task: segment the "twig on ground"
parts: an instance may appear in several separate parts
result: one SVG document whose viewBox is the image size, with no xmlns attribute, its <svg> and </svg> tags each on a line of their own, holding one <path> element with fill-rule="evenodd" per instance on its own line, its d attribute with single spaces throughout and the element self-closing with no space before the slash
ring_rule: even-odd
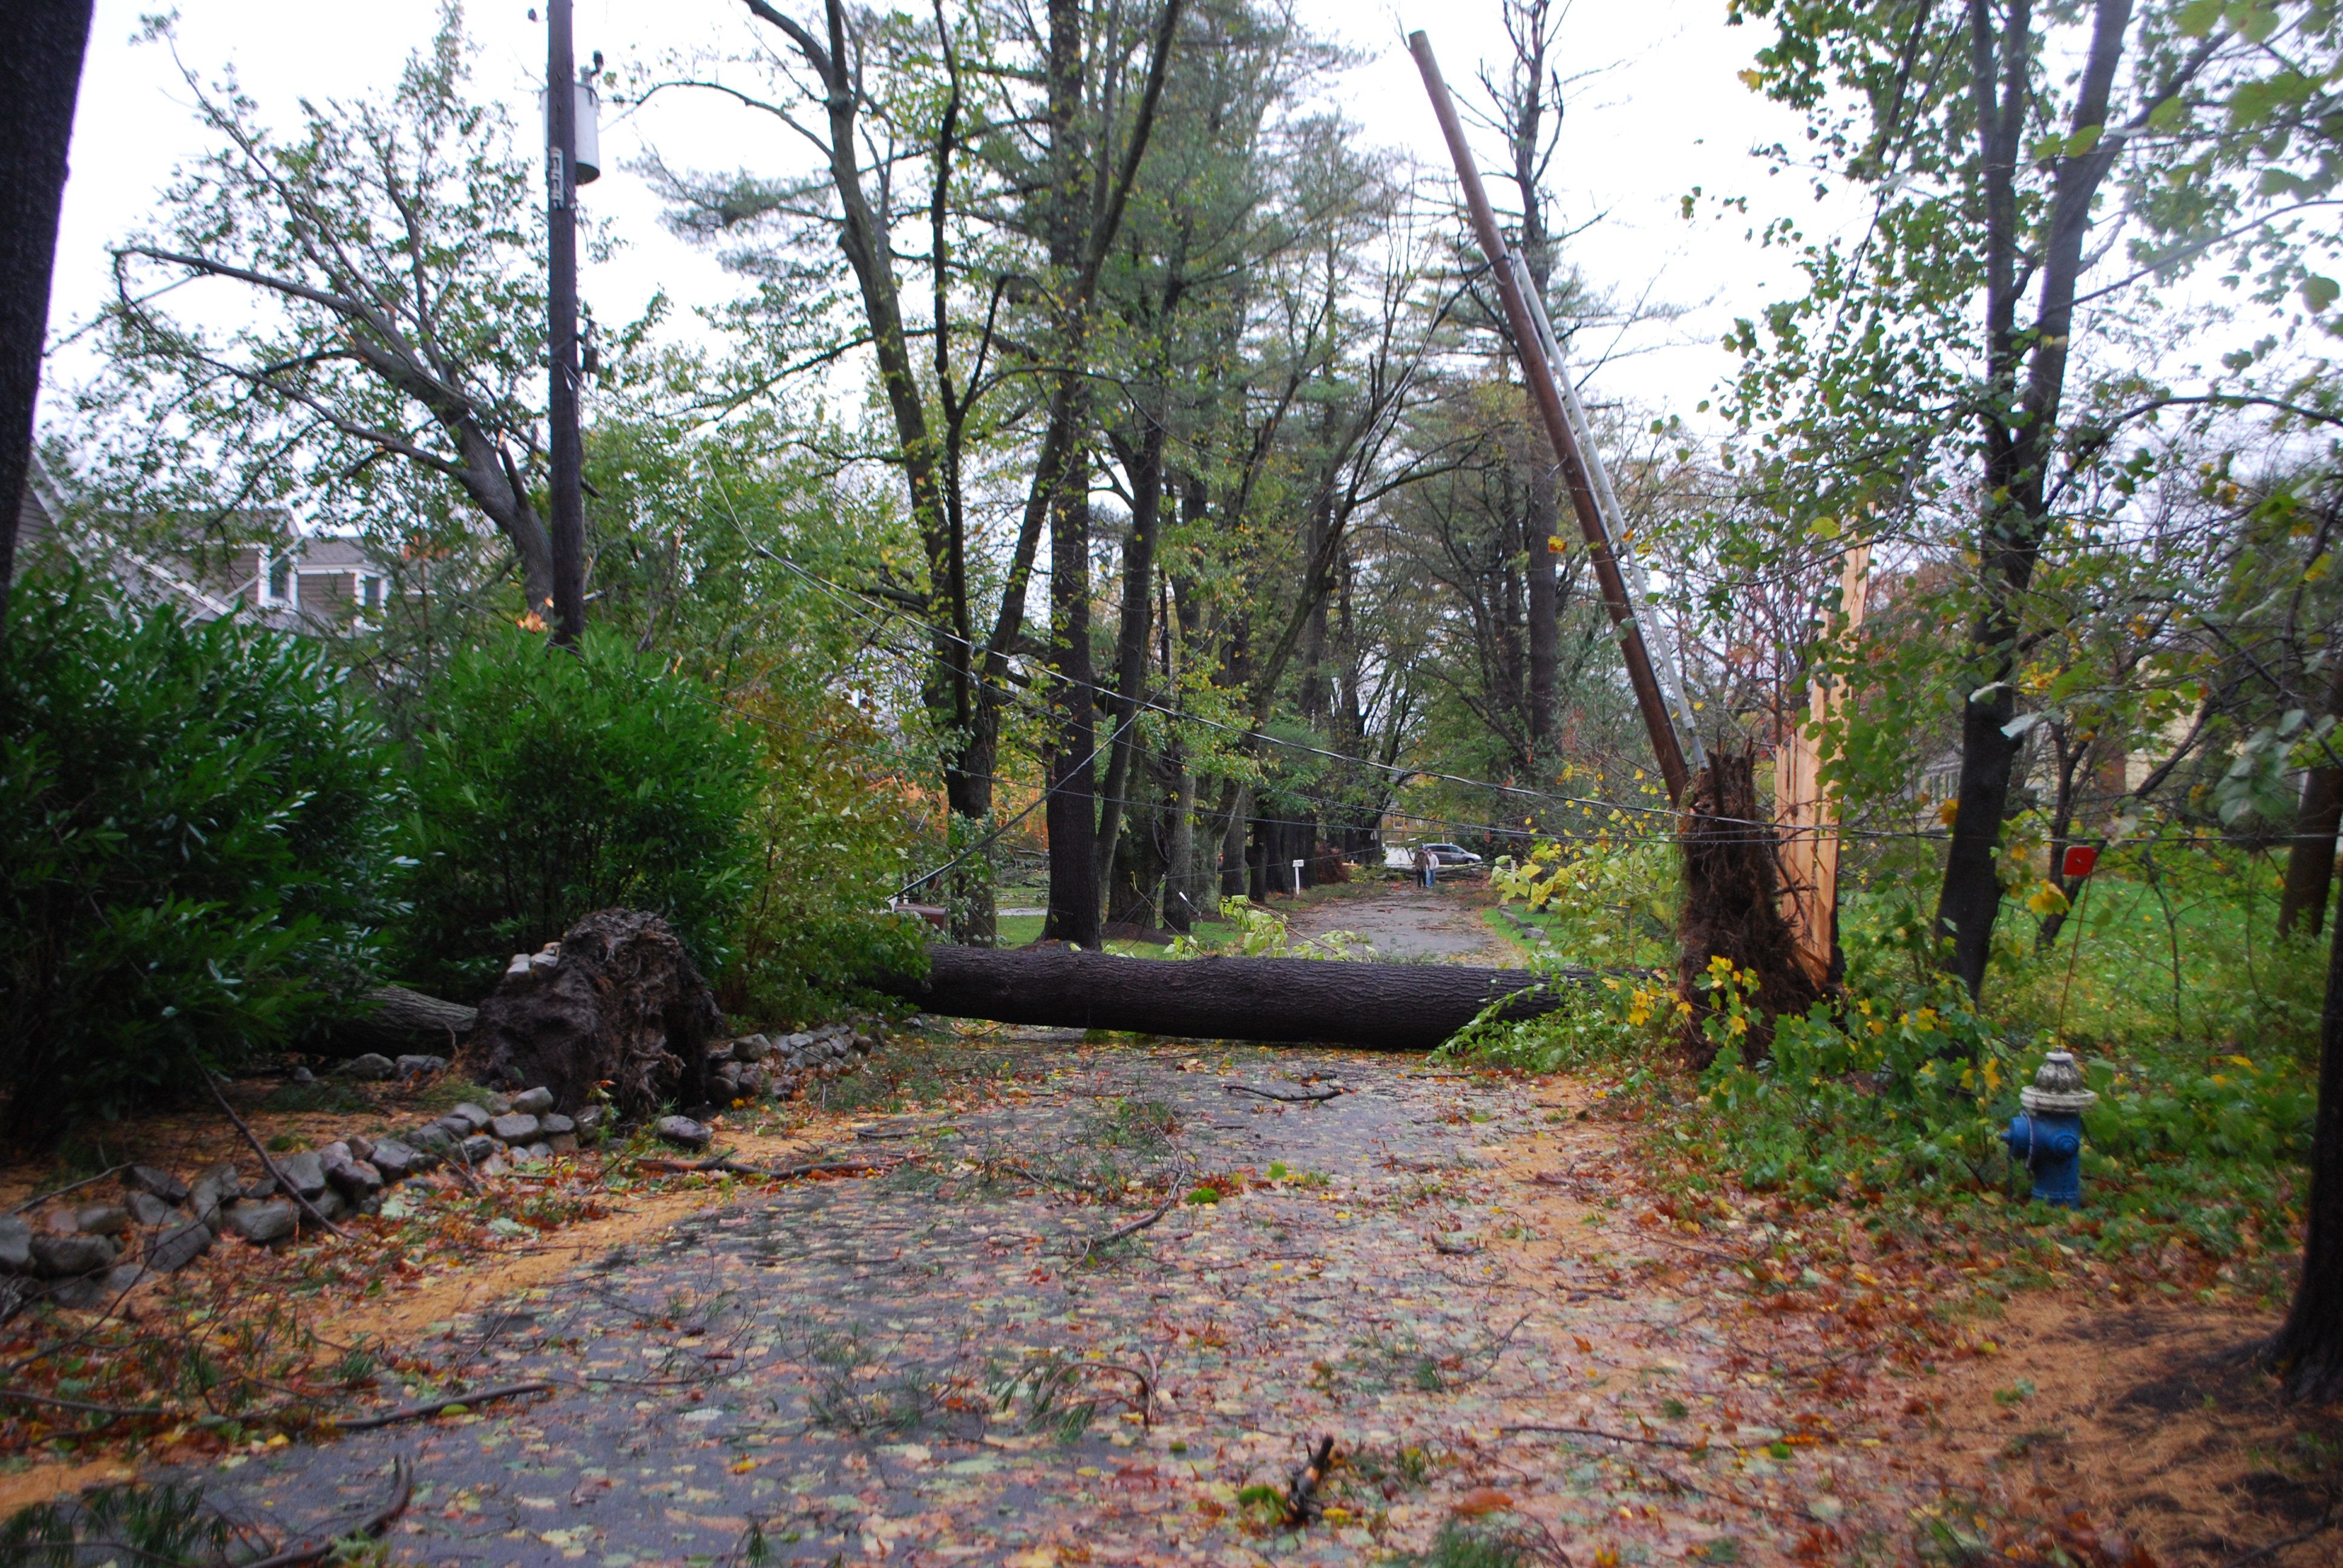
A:
<svg viewBox="0 0 2343 1568">
<path fill-rule="evenodd" d="M 1690 1453 L 1702 1453 L 1709 1451 L 1713 1445 L 1707 1441 L 1693 1442 L 1654 1435 L 1628 1433 L 1580 1426 L 1544 1424 L 1510 1424 L 1499 1428 L 1505 1434 L 1534 1433 L 1583 1436 L 1671 1449 Z"/>
<path fill-rule="evenodd" d="M 1136 1406 L 1143 1429 L 1151 1429 L 1151 1412 L 1155 1388 L 1155 1379 L 1152 1372 L 1120 1363 L 1107 1362 L 1088 1362 L 1083 1364 L 1096 1371 L 1117 1372 L 1132 1377 L 1140 1386 L 1140 1399 Z"/>
<path fill-rule="evenodd" d="M 1656 1241 L 1737 1266 L 1747 1266 L 1755 1262 L 1762 1254 L 1735 1254 L 1699 1245 L 1657 1231 L 1645 1231 L 1636 1239 Z"/>
<path fill-rule="evenodd" d="M 1761 1499 L 1745 1497 L 1729 1491 L 1710 1491 L 1683 1479 L 1661 1466 L 1640 1461 L 1642 1468 L 1682 1493 L 1769 1514 L 1780 1518 L 1807 1518 L 1802 1510 L 1791 1510 Z M 1629 1461 L 1631 1471 L 1640 1462 Z"/>
<path fill-rule="evenodd" d="M 1149 1213 L 1101 1235 L 1083 1240 L 1073 1251 L 1073 1260 L 1078 1264 L 1087 1264 L 1097 1250 L 1150 1228 L 1158 1222 L 1180 1202 L 1184 1186 L 1195 1169 L 1192 1156 L 1182 1147 L 1176 1155 L 1172 1170 L 1165 1179 L 1165 1196 L 1163 1201 Z"/>
<path fill-rule="evenodd" d="M 164 1418 L 174 1416 L 174 1412 L 161 1406 L 125 1407 L 88 1402 L 14 1389 L 0 1389 L 0 1402 L 21 1402 L 80 1412 L 103 1415 L 116 1419 Z"/>
<path fill-rule="evenodd" d="M 254 1131 L 227 1101 L 216 1080 L 205 1070 L 206 1081 L 217 1103 L 254 1151 L 272 1181 L 296 1202 L 313 1221 L 337 1238 L 349 1240 L 347 1233 L 333 1223 L 287 1180 Z"/>
<path fill-rule="evenodd" d="M 10 1214 L 20 1214 L 63 1195 L 94 1184 L 129 1168 L 131 1161 L 116 1164 L 98 1173 L 31 1198 L 9 1211 Z"/>
<path fill-rule="evenodd" d="M 482 1196 L 484 1191 L 472 1170 L 470 1158 L 464 1149 L 462 1140 L 458 1140 L 453 1148 L 454 1158 L 447 1161 L 447 1168 L 457 1175 L 468 1191 L 475 1196 Z"/>
<path fill-rule="evenodd" d="M 299 1568 L 322 1561 L 331 1553 L 336 1543 L 354 1536 L 377 1537 L 407 1508 L 413 1491 L 413 1470 L 411 1459 L 402 1453 L 395 1459 L 392 1494 L 383 1504 L 346 1529 L 244 1564 L 240 1568 Z"/>
<path fill-rule="evenodd" d="M 2294 1545 L 2307 1542 L 2332 1528 L 2343 1518 L 2343 1513 L 2331 1510 L 2309 1528 L 2297 1534 L 2267 1543 L 2229 1560 L 2221 1568 L 2244 1568 Z"/>
<path fill-rule="evenodd" d="M 1083 1240 L 1075 1251 L 1075 1261 L 1087 1264 L 1096 1250 L 1127 1238 L 1157 1223 L 1178 1203 L 1181 1194 L 1175 1181 L 1161 1204 L 1146 1215 L 1100 1236 Z"/>
<path fill-rule="evenodd" d="M 1329 1470 L 1335 1441 L 1331 1433 L 1321 1438 L 1306 1462 L 1292 1473 L 1286 1501 L 1286 1523 L 1292 1526 L 1303 1526 L 1320 1522 L 1323 1515 L 1324 1504 L 1317 1494 Z"/>
<path fill-rule="evenodd" d="M 721 1173 L 779 1180 L 791 1180 L 824 1174 L 878 1174 L 911 1161 L 912 1157 L 908 1156 L 880 1162 L 848 1160 L 817 1161 L 787 1167 L 770 1168 L 740 1164 L 725 1156 L 691 1161 L 662 1157 L 646 1157 L 637 1160 L 638 1169 L 675 1173 Z"/>
<path fill-rule="evenodd" d="M 109 1422 L 124 1421 L 149 1421 L 168 1424 L 182 1423 L 197 1426 L 217 1425 L 232 1422 L 247 1427 L 261 1424 L 299 1424 L 303 1409 L 315 1401 L 298 1396 L 291 1402 L 256 1410 L 247 1409 L 226 1412 L 216 1411 L 192 1411 L 158 1405 L 135 1407 L 115 1406 L 57 1397 L 24 1390 L 0 1389 L 0 1402 L 17 1402 L 108 1418 Z"/>
<path fill-rule="evenodd" d="M 535 1381 L 443 1397 L 371 1416 L 332 1421 L 328 1423 L 343 1432 L 371 1431 L 412 1420 L 428 1418 L 453 1408 L 472 1406 L 531 1393 L 550 1392 L 554 1385 L 549 1382 Z"/>
<path fill-rule="evenodd" d="M 1233 1083 L 1222 1083 L 1224 1092 L 1240 1093 L 1282 1103 L 1315 1103 L 1327 1101 L 1346 1092 L 1342 1087 L 1331 1087 L 1321 1092 L 1310 1092 L 1289 1094 L 1254 1089 L 1245 1085 Z"/>
</svg>

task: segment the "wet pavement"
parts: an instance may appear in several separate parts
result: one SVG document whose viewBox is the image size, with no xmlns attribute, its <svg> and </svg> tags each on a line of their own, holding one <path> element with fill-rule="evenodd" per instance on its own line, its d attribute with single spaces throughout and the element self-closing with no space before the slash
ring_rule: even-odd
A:
<svg viewBox="0 0 2343 1568">
<path fill-rule="evenodd" d="M 737 1191 L 655 1240 L 452 1324 L 410 1351 L 395 1399 L 544 1380 L 555 1390 L 453 1415 L 193 1468 L 216 1502 L 286 1536 L 307 1522 L 361 1516 L 387 1493 L 396 1456 L 412 1459 L 416 1492 L 388 1535 L 398 1561 L 426 1563 L 1357 1563 L 1423 1543 L 1456 1510 L 1637 1563 L 1694 1553 L 1722 1562 L 1870 1535 L 1848 1452 L 1785 1444 L 1787 1395 L 1760 1370 L 1790 1342 L 1738 1343 L 1722 1265 L 1650 1238 L 1604 1201 L 1616 1134 L 1575 1119 L 1555 1086 L 1472 1078 L 1388 1055 L 1187 1045 L 1101 1046 L 1027 1030 L 1021 1037 L 935 1048 L 959 1079 L 950 1106 L 841 1128 L 833 1148 L 906 1157 L 885 1175 Z M 1317 1521 L 1296 1527 L 1281 1501 L 1312 1442 L 1331 1434 L 1338 1448 Z M 1287 1102 L 1230 1091 L 1231 1083 L 1284 1096 L 1346 1090 L 1325 1102 Z M 1155 1212 L 1157 1222 L 1085 1255 L 1083 1244 Z M 1578 1426 L 1581 1435 L 1507 1430 L 1521 1423 Z"/>
<path fill-rule="evenodd" d="M 1338 930 L 1353 933 L 1379 959 L 1391 962 L 1426 959 L 1509 966 L 1520 963 L 1519 950 L 1483 923 L 1482 905 L 1452 890 L 1430 890 L 1400 886 L 1390 890 L 1302 905 L 1287 910 L 1290 927 L 1297 937 L 1316 937 Z"/>
</svg>

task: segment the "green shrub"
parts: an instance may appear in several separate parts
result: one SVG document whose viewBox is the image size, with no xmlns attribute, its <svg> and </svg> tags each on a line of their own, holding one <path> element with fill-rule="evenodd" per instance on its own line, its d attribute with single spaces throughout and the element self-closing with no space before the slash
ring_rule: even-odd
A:
<svg viewBox="0 0 2343 1568">
<path fill-rule="evenodd" d="M 901 799 L 897 782 L 873 767 L 868 719 L 846 704 L 822 707 L 767 693 L 743 699 L 737 721 L 762 734 L 761 780 L 749 818 L 755 868 L 730 964 L 718 980 L 719 1000 L 728 1011 L 769 1024 L 812 1020 L 860 995 L 880 974 L 921 972 L 927 928 L 922 920 L 889 912 L 886 902 L 906 878 Z"/>
<path fill-rule="evenodd" d="M 2316 1066 L 2299 1032 L 2283 1027 L 2318 957 L 2306 944 L 2227 950 L 2210 940 L 2190 964 L 2230 995 L 2186 994 L 2191 1034 L 2179 1038 L 2166 988 L 2140 981 L 2142 942 L 2124 927 L 2165 939 L 2157 900 L 2114 884 L 2099 890 L 2087 944 L 2073 926 L 2054 953 L 2024 960 L 2023 986 L 1988 991 L 1984 1012 L 1938 968 L 1931 920 L 1903 890 L 1852 896 L 1842 910 L 1846 990 L 1800 1016 L 1776 1018 L 1770 1060 L 1745 1060 L 1754 977 L 1715 959 L 1702 980 L 1714 1006 L 1700 1025 L 1718 1055 L 1695 1080 L 1684 1071 L 1677 1044 L 1684 1015 L 1666 970 L 1607 975 L 1556 1012 L 1513 1023 L 1484 1018 L 1445 1048 L 1453 1056 L 1532 1071 L 1591 1070 L 1607 1080 L 1596 1096 L 1642 1123 L 1643 1151 L 1659 1185 L 1703 1191 L 1732 1187 L 1790 1208 L 1842 1202 L 1945 1218 L 2023 1213 L 2030 1180 L 1999 1139 L 2053 1039 L 2073 1048 L 2099 1101 L 2084 1116 L 2086 1211 L 2052 1219 L 2065 1245 L 2107 1257 L 2155 1250 L 2177 1236 L 2214 1259 L 2256 1260 L 2285 1247 L 2297 1222 L 2316 1109 Z M 2251 911 L 2197 910 L 2195 922 L 2216 938 Z"/>
<path fill-rule="evenodd" d="M 750 879 L 749 839 L 744 824 L 756 788 L 753 743 L 729 730 L 705 689 L 633 653 L 620 638 L 590 629 L 575 655 L 515 630 L 459 654 L 427 700 L 425 727 L 415 744 L 412 913 L 401 930 L 402 971 L 428 989 L 468 999 L 484 992 L 510 955 L 556 940 L 584 913 L 615 905 L 649 910 L 667 917 L 705 972 L 718 973 L 731 956 L 734 926 Z"/>
<path fill-rule="evenodd" d="M 0 1071 L 10 1098 L 5 1123 L 11 1135 L 45 1141 L 76 1118 L 112 1114 L 197 1085 L 196 1062 L 226 1068 L 334 1013 L 371 969 L 394 876 L 395 779 L 377 721 L 317 647 L 226 620 L 192 627 L 169 612 L 137 615 L 85 578 L 33 577 L 16 587 L 0 668 Z"/>
</svg>

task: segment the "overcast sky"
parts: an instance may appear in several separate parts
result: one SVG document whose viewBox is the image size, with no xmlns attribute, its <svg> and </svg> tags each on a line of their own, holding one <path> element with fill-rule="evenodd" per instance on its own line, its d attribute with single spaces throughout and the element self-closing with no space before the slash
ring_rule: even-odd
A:
<svg viewBox="0 0 2343 1568">
<path fill-rule="evenodd" d="M 1616 353 L 1593 383 L 1594 393 L 1687 414 L 1732 367 L 1716 342 L 1733 320 L 1795 288 L 1785 259 L 1745 240 L 1746 228 L 1778 212 L 1821 223 L 1849 220 L 1836 200 L 1818 208 L 1797 175 L 1769 177 L 1750 147 L 1799 136 L 1799 121 L 1757 99 L 1735 77 L 1765 35 L 1724 25 L 1724 0 L 1582 0 L 1562 28 L 1564 71 L 1594 73 L 1572 86 L 1552 187 L 1568 223 L 1595 221 L 1573 244 L 1568 256 L 1596 288 L 1684 310 L 1679 320 L 1581 351 Z M 107 246 L 144 221 L 174 164 L 203 147 L 168 53 L 134 41 L 144 0 L 100 0 L 76 118 L 52 316 L 53 339 L 83 324 L 107 297 Z M 623 165 L 649 145 L 679 166 L 776 167 L 797 154 L 774 143 L 770 124 L 699 95 L 667 95 L 635 116 L 605 119 L 603 179 L 585 191 L 585 203 L 612 219 L 626 243 L 615 258 L 588 269 L 582 290 L 604 322 L 628 319 L 660 287 L 684 307 L 723 300 L 738 288 L 709 256 L 666 234 L 650 195 Z M 389 92 L 407 55 L 432 33 L 438 7 L 426 0 L 330 7 L 286 0 L 210 0 L 186 9 L 178 26 L 182 56 L 206 77 L 230 64 L 266 116 L 289 123 L 297 98 Z M 1506 50 L 1496 0 L 1295 1 L 1306 19 L 1369 55 L 1334 91 L 1368 137 L 1444 173 L 1448 160 L 1403 39 L 1408 27 L 1427 27 L 1453 87 L 1467 94 L 1483 62 L 1501 69 Z M 742 36 L 749 25 L 738 0 L 577 0 L 578 55 L 602 49 L 614 67 Z M 477 91 L 504 98 L 519 122 L 532 121 L 545 59 L 544 28 L 528 21 L 527 0 L 498 0 L 469 8 Z M 1678 204 L 1692 189 L 1751 196 L 1752 218 L 1683 220 Z M 67 349 L 58 367 L 67 377 L 86 367 Z"/>
</svg>

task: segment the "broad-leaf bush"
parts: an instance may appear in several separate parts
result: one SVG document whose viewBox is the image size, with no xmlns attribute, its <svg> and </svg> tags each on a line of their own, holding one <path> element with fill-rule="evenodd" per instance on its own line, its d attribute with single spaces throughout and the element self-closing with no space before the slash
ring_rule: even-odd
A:
<svg viewBox="0 0 2343 1568">
<path fill-rule="evenodd" d="M 747 820 L 757 787 L 755 742 L 729 727 L 707 690 L 608 634 L 590 628 L 574 654 L 518 629 L 491 637 L 458 655 L 429 695 L 410 770 L 415 802 L 409 916 L 399 934 L 402 974 L 417 983 L 468 1000 L 484 993 L 512 953 L 542 947 L 586 913 L 613 905 L 650 910 L 667 918 L 705 972 L 716 974 L 732 959 L 736 922 L 751 884 L 753 859 Z"/>
<path fill-rule="evenodd" d="M 228 620 L 194 627 L 168 610 L 135 610 L 78 575 L 34 576 L 16 585 L 0 664 L 0 1035 L 8 1132 L 40 1141 L 72 1121 L 196 1091 L 201 1064 L 227 1069 L 333 1015 L 369 975 L 396 883 L 393 759 L 371 709 L 317 646 Z"/>
<path fill-rule="evenodd" d="M 1257 957 L 1350 960 L 1364 943 L 1356 932 L 1342 930 L 1330 930 L 1312 939 L 1293 939 L 1284 915 L 1257 905 L 1243 895 L 1221 899 L 1217 916 L 1232 929 L 1228 933 L 1213 938 L 1189 931 L 1175 938 L 1169 950 L 1171 958 L 1182 959 L 1217 954 Z"/>
<path fill-rule="evenodd" d="M 835 702 L 812 714 L 796 703 L 770 696 L 741 704 L 737 722 L 763 735 L 760 779 L 749 819 L 755 865 L 730 963 L 719 980 L 719 1000 L 729 1011 L 767 1025 L 811 1020 L 867 990 L 880 975 L 923 973 L 927 925 L 886 907 L 907 874 L 900 782 L 871 763 L 868 719 L 848 705 Z"/>
<path fill-rule="evenodd" d="M 2110 884 L 2092 894 L 2098 907 L 2082 946 L 2031 957 L 2009 1015 L 1984 1013 L 1939 967 L 1929 920 L 1901 893 L 1850 895 L 1843 913 L 1849 970 L 1845 992 L 1800 1016 L 1776 1018 L 1770 1060 L 1745 1060 L 1754 977 L 1716 958 L 1701 980 L 1715 1007 L 1700 1023 L 1718 1055 L 1695 1077 L 1675 1048 L 1688 1014 L 1664 970 L 1614 971 L 1555 1013 L 1518 1022 L 1482 1021 L 1450 1046 L 1452 1053 L 1527 1071 L 1581 1070 L 1608 1081 L 1604 1098 L 1644 1122 L 1662 1181 L 1700 1191 L 1735 1189 L 1794 1206 L 1845 1201 L 1880 1211 L 2023 1210 L 2031 1181 L 1998 1139 L 2052 1040 L 2065 1040 L 2100 1100 L 2085 1117 L 2086 1211 L 2057 1221 L 2069 1243 L 2105 1254 L 2155 1248 L 2176 1234 L 2218 1260 L 2259 1255 L 2282 1245 L 2297 1214 L 2317 1099 L 2305 1041 L 2281 1029 L 2245 1029 L 2288 1000 L 2248 940 L 2234 958 L 2207 955 L 2212 977 L 2244 997 L 2184 996 L 2191 1023 L 2217 1019 L 2229 1028 L 2174 1039 L 2169 1003 L 2121 933 L 2140 923 L 2137 890 Z M 2117 1005 L 2064 1005 L 2071 965 L 2076 993 L 2144 992 Z M 2265 967 L 2255 984 L 2220 971 L 2230 962 Z"/>
</svg>

